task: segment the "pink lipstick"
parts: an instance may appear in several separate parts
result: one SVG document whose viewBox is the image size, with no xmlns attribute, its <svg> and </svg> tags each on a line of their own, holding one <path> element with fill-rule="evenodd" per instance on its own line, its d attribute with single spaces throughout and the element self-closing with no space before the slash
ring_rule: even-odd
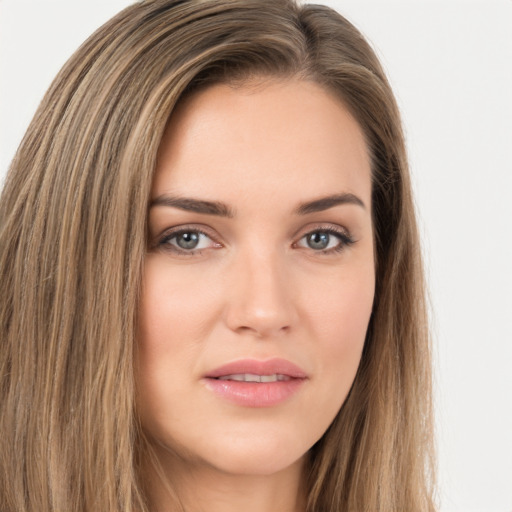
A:
<svg viewBox="0 0 512 512">
<path fill-rule="evenodd" d="M 222 398 L 241 406 L 250 407 L 272 407 L 285 401 L 298 391 L 307 378 L 307 374 L 298 366 L 286 360 L 276 358 L 264 361 L 252 360 L 239 360 L 226 364 L 207 373 L 203 379 L 207 388 Z"/>
</svg>

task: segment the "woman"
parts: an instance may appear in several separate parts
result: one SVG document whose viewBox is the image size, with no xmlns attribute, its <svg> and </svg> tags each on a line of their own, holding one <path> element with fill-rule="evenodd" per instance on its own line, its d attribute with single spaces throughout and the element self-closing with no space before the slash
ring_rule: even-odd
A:
<svg viewBox="0 0 512 512">
<path fill-rule="evenodd" d="M 5 511 L 120 511 L 231 510 L 358 511 L 433 510 L 431 441 L 430 360 L 419 247 L 399 115 L 389 85 L 372 50 L 353 26 L 329 8 L 296 4 L 287 0 L 152 0 L 130 6 L 97 31 L 66 64 L 47 93 L 12 163 L 0 203 L 1 344 L 1 506 Z"/>
</svg>

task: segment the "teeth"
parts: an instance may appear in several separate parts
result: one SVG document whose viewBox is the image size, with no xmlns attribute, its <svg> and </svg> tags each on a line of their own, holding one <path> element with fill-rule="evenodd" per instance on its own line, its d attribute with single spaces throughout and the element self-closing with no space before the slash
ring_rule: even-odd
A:
<svg viewBox="0 0 512 512">
<path fill-rule="evenodd" d="M 265 383 L 290 380 L 290 376 L 279 374 L 265 375 L 247 374 L 233 374 L 219 377 L 219 380 L 229 380 L 243 382 L 260 382 Z"/>
</svg>

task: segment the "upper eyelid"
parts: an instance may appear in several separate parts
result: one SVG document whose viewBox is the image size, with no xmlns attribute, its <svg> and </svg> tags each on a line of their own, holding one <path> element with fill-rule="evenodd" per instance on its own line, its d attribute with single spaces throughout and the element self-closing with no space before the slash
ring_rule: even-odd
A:
<svg viewBox="0 0 512 512">
<path fill-rule="evenodd" d="M 305 226 L 296 231 L 293 237 L 294 239 L 298 240 L 311 233 L 318 231 L 329 231 L 352 238 L 351 231 L 346 227 L 336 223 L 328 222 L 319 222 L 317 223 L 312 223 Z"/>
<path fill-rule="evenodd" d="M 293 245 L 297 246 L 303 239 L 312 234 L 318 232 L 322 233 L 327 233 L 333 236 L 339 240 L 340 244 L 344 246 L 353 244 L 356 240 L 352 236 L 350 233 L 345 230 L 341 230 L 330 228 L 320 228 L 318 229 L 314 229 L 306 232 L 301 236 L 297 238 Z"/>
<path fill-rule="evenodd" d="M 160 240 L 171 240 L 176 237 L 185 233 L 198 233 L 201 235 L 205 236 L 213 241 L 213 239 L 209 234 L 202 231 L 203 230 L 195 229 L 186 229 L 182 230 L 172 231 L 168 233 L 163 235 Z"/>
<path fill-rule="evenodd" d="M 215 240 L 215 239 L 219 237 L 214 234 L 212 229 L 206 226 L 198 224 L 183 224 L 185 225 L 180 225 L 166 228 L 159 233 L 155 238 L 161 239 L 173 235 L 177 235 L 184 232 L 198 232 L 207 236 Z"/>
<path fill-rule="evenodd" d="M 292 238 L 298 237 L 302 231 L 302 236 L 315 231 L 329 230 L 338 231 L 349 235 L 350 231 L 345 227 L 338 224 L 326 222 L 322 222 L 318 223 L 313 223 L 296 230 Z M 189 231 L 197 231 L 213 238 L 217 235 L 212 233 L 212 229 L 205 225 L 197 224 L 184 224 L 179 226 L 168 227 L 161 231 L 160 236 L 164 236 L 167 234 L 178 233 Z"/>
</svg>

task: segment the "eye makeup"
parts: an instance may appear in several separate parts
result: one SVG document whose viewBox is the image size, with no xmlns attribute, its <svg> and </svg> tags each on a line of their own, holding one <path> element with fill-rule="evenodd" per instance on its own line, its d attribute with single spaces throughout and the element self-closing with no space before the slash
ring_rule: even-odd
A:
<svg viewBox="0 0 512 512">
<path fill-rule="evenodd" d="M 159 249 L 177 256 L 191 257 L 202 254 L 202 251 L 224 247 L 223 243 L 219 242 L 219 237 L 214 235 L 211 230 L 194 224 L 177 226 L 167 230 L 152 244 L 151 249 Z M 297 240 L 290 244 L 293 249 L 310 251 L 317 254 L 328 255 L 339 253 L 356 242 L 349 232 L 344 228 L 330 224 L 323 224 L 304 231 Z"/>
</svg>

